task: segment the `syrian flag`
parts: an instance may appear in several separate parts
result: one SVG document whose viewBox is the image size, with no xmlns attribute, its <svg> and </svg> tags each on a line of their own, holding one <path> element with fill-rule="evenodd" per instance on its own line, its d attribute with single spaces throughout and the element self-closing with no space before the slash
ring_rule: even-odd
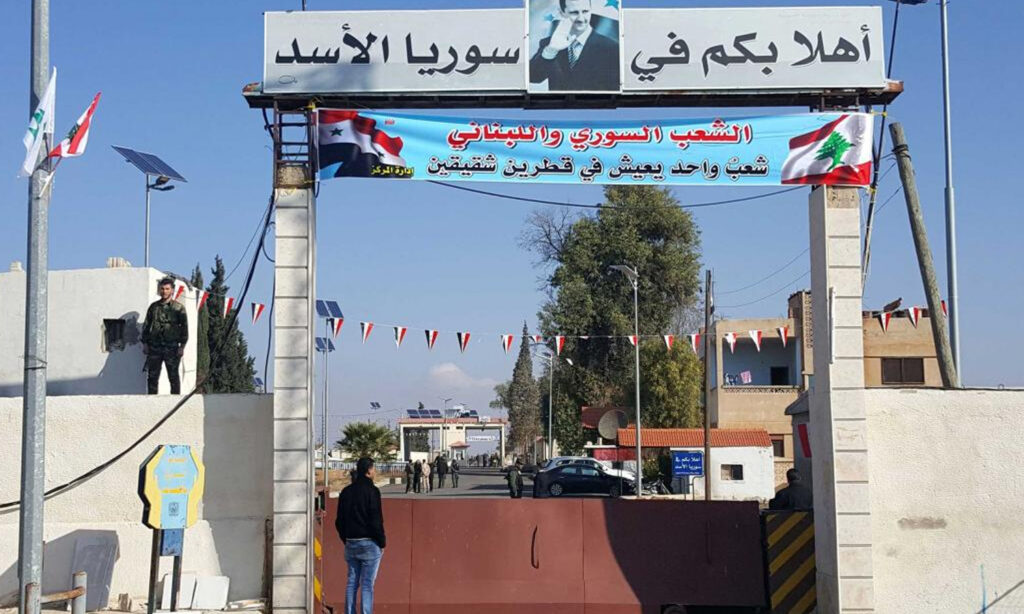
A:
<svg viewBox="0 0 1024 614">
<path fill-rule="evenodd" d="M 360 322 L 362 339 L 362 342 L 364 345 L 373 329 L 375 325 L 371 322 Z"/>
<path fill-rule="evenodd" d="M 501 341 L 503 349 L 506 355 L 507 355 L 509 351 L 514 340 L 515 335 L 509 334 L 505 334 L 501 336 Z"/>
<path fill-rule="evenodd" d="M 428 350 L 432 350 L 438 336 L 438 330 L 425 330 L 426 340 L 428 346 Z"/>
<path fill-rule="evenodd" d="M 51 76 L 44 94 L 32 115 L 22 142 L 26 149 L 26 155 L 19 173 L 20 177 L 30 177 L 36 168 L 40 150 L 43 145 L 47 135 L 52 136 L 54 131 L 55 95 L 57 69 L 53 68 Z"/>
<path fill-rule="evenodd" d="M 234 305 L 235 299 L 232 297 L 226 297 L 225 299 L 224 306 L 223 317 L 228 317 L 232 310 Z"/>
<path fill-rule="evenodd" d="M 699 353 L 698 349 L 699 347 L 701 337 L 700 333 L 696 333 L 687 335 L 692 349 L 695 354 Z"/>
<path fill-rule="evenodd" d="M 199 294 L 198 298 L 198 302 L 197 311 L 201 311 L 209 297 L 209 291 L 202 290 Z"/>
<path fill-rule="evenodd" d="M 334 338 L 337 338 L 342 328 L 344 320 L 343 318 L 329 318 L 327 323 L 332 333 Z"/>
<path fill-rule="evenodd" d="M 102 93 L 97 93 L 87 110 L 82 114 L 63 141 L 49 153 L 49 157 L 64 158 L 80 156 L 84 153 L 87 145 L 92 118 Z"/>
<path fill-rule="evenodd" d="M 396 348 L 400 348 L 408 329 L 407 327 L 399 326 L 394 326 L 394 335 L 396 344 Z"/>
<path fill-rule="evenodd" d="M 564 347 L 565 341 L 565 336 L 556 335 L 554 339 L 555 339 L 555 348 L 556 356 L 560 355 Z"/>
<path fill-rule="evenodd" d="M 460 351 L 464 353 L 467 347 L 470 340 L 471 332 L 458 332 L 456 333 L 460 349 Z"/>
<path fill-rule="evenodd" d="M 947 305 L 945 300 L 941 300 L 940 302 L 941 306 L 941 309 L 944 315 L 948 317 L 948 312 Z"/>
<path fill-rule="evenodd" d="M 533 335 L 532 338 L 535 343 L 542 343 L 543 339 L 542 335 L 536 334 L 538 335 Z"/>
<path fill-rule="evenodd" d="M 862 186 L 871 183 L 873 118 L 869 113 L 846 113 L 816 130 L 790 139 L 788 156 L 782 168 L 782 184 L 839 185 L 849 185 Z"/>
<path fill-rule="evenodd" d="M 907 309 L 908 316 L 915 328 L 918 326 L 919 319 L 921 314 L 921 307 L 915 306 Z"/>
<path fill-rule="evenodd" d="M 728 332 L 722 336 L 729 345 L 731 353 L 734 353 L 735 347 L 737 340 L 736 334 L 733 332 Z"/>
<path fill-rule="evenodd" d="M 751 330 L 747 332 L 749 336 L 754 342 L 757 350 L 759 352 L 761 351 L 762 331 L 760 330 Z"/>
<path fill-rule="evenodd" d="M 883 332 L 887 332 L 891 317 L 892 313 L 890 312 L 883 312 L 878 315 Z"/>
<path fill-rule="evenodd" d="M 788 335 L 788 326 L 777 327 L 777 331 L 782 342 L 784 349 L 787 345 Z"/>
<path fill-rule="evenodd" d="M 675 336 L 673 335 L 663 335 L 663 339 L 668 350 L 671 351 Z"/>
<path fill-rule="evenodd" d="M 184 284 L 179 284 L 176 288 L 174 299 L 175 301 L 179 300 L 184 293 L 186 289 Z"/>
<path fill-rule="evenodd" d="M 335 110 L 319 110 L 318 115 L 318 155 L 321 180 L 339 177 L 375 177 L 374 170 L 380 168 L 395 167 L 404 168 L 408 166 L 405 160 L 399 155 L 403 145 L 402 138 L 390 136 L 377 127 L 377 120 L 361 116 L 357 111 Z M 402 175 L 390 175 L 386 177 L 402 177 Z"/>
<path fill-rule="evenodd" d="M 638 336 L 634 335 L 629 335 L 628 338 L 632 346 L 637 346 L 638 340 Z"/>
<path fill-rule="evenodd" d="M 252 324 L 255 325 L 261 316 L 265 309 L 265 305 L 257 302 L 251 303 L 252 319 Z"/>
</svg>

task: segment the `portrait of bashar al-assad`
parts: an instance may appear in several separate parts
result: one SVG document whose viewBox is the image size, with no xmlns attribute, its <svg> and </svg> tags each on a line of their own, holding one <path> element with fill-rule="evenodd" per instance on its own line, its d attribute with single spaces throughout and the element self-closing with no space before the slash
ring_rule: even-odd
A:
<svg viewBox="0 0 1024 614">
<path fill-rule="evenodd" d="M 529 66 L 530 91 L 568 91 L 589 92 L 618 91 L 620 87 L 620 44 L 617 0 L 530 0 L 529 5 L 531 59 Z"/>
</svg>

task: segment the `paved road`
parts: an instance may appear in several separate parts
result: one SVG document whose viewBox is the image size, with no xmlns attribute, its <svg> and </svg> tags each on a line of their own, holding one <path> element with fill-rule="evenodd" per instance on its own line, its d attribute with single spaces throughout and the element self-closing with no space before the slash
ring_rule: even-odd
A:
<svg viewBox="0 0 1024 614">
<path fill-rule="evenodd" d="M 413 493 L 405 494 L 405 485 L 391 485 L 380 487 L 383 497 L 410 498 L 473 498 L 488 497 L 509 498 L 508 489 L 505 476 L 496 469 L 464 468 L 460 471 L 459 488 L 452 488 L 450 482 L 450 475 L 446 480 L 446 488 L 438 488 L 436 479 L 434 492 L 417 494 Z M 532 497 L 532 481 L 524 478 L 524 497 Z"/>
</svg>

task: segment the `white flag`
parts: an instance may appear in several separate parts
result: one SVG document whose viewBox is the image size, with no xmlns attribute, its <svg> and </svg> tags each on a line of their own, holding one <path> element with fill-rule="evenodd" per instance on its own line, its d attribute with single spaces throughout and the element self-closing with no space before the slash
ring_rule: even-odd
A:
<svg viewBox="0 0 1024 614">
<path fill-rule="evenodd" d="M 23 142 L 26 149 L 26 156 L 19 172 L 19 177 L 29 177 L 35 169 L 39 155 L 39 151 L 42 146 L 46 135 L 52 135 L 54 131 L 54 124 L 55 92 L 57 71 L 54 67 L 44 95 L 32 115 L 26 132 L 23 138 Z"/>
</svg>

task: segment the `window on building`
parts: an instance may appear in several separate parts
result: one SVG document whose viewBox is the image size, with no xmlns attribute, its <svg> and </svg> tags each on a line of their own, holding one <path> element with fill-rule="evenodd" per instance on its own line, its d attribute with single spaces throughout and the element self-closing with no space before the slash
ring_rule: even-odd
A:
<svg viewBox="0 0 1024 614">
<path fill-rule="evenodd" d="M 886 385 L 915 384 L 925 384 L 924 375 L 923 358 L 882 358 L 881 364 L 882 376 L 882 383 Z"/>
<path fill-rule="evenodd" d="M 773 455 L 776 457 L 785 457 L 785 452 L 784 437 L 773 437 L 771 438 L 773 450 Z"/>
<path fill-rule="evenodd" d="M 109 352 L 116 350 L 123 350 L 125 347 L 126 325 L 126 321 L 122 319 L 103 319 L 104 346 L 104 351 Z"/>
<path fill-rule="evenodd" d="M 790 385 L 789 366 L 778 366 L 776 367 L 770 367 L 770 383 L 774 386 L 786 386 Z"/>
<path fill-rule="evenodd" d="M 721 467 L 721 479 L 724 481 L 739 481 L 743 480 L 743 465 L 739 464 L 723 464 Z"/>
</svg>

